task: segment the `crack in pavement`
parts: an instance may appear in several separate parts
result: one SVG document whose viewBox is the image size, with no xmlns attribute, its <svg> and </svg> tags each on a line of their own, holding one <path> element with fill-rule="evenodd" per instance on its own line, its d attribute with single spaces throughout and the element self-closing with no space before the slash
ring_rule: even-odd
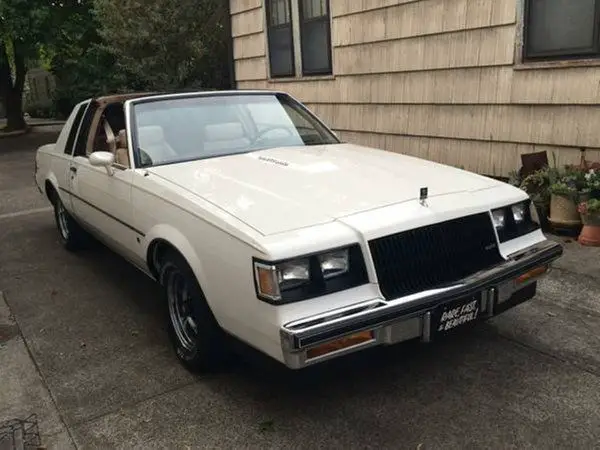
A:
<svg viewBox="0 0 600 450">
<path fill-rule="evenodd" d="M 59 420 L 64 427 L 74 448 L 79 449 L 69 427 L 59 407 L 54 394 L 50 388 L 45 377 L 42 372 L 30 347 L 28 340 L 22 332 L 17 317 L 13 314 L 5 294 L 0 290 L 0 302 L 3 302 L 8 310 L 17 329 L 17 335 L 20 336 L 30 359 L 35 368 L 37 374 L 43 387 L 48 393 L 51 402 L 57 413 Z"/>
</svg>

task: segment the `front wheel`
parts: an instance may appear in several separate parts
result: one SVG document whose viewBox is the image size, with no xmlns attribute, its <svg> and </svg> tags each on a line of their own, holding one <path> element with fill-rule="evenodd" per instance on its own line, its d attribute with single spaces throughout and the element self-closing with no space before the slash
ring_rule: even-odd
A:
<svg viewBox="0 0 600 450">
<path fill-rule="evenodd" d="M 169 319 L 169 335 L 178 358 L 188 369 L 194 372 L 201 372 L 214 371 L 222 368 L 229 357 L 229 351 L 226 341 L 225 334 L 218 324 L 191 269 L 183 258 L 175 252 L 169 252 L 165 257 L 160 272 L 160 281 L 165 290 Z"/>
<path fill-rule="evenodd" d="M 86 233 L 73 218 L 66 209 L 59 196 L 55 195 L 53 203 L 54 205 L 54 214 L 57 227 L 62 244 L 68 251 L 76 251 L 83 247 L 86 239 Z"/>
</svg>

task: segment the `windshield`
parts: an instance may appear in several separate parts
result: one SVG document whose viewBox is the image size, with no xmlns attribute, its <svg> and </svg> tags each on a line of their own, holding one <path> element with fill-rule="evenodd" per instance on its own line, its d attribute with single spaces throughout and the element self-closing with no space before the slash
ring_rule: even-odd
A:
<svg viewBox="0 0 600 450">
<path fill-rule="evenodd" d="M 133 108 L 136 163 L 144 167 L 251 152 L 267 148 L 332 144 L 339 142 L 333 133 L 319 122 L 308 110 L 285 94 L 261 94 L 219 95 L 172 98 L 135 103 Z"/>
</svg>

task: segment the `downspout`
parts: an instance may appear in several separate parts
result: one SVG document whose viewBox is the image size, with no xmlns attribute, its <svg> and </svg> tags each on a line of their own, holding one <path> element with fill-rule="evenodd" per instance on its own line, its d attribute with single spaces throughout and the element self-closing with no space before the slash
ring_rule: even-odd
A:
<svg viewBox="0 0 600 450">
<path fill-rule="evenodd" d="M 236 0 L 226 0 L 226 9 L 227 19 L 225 22 L 226 30 L 228 38 L 227 39 L 227 45 L 229 80 L 229 84 L 231 89 L 236 89 L 237 85 L 235 71 L 234 51 L 233 50 L 234 45 L 233 44 L 232 26 L 231 25 L 232 21 L 231 12 L 231 2 Z"/>
</svg>

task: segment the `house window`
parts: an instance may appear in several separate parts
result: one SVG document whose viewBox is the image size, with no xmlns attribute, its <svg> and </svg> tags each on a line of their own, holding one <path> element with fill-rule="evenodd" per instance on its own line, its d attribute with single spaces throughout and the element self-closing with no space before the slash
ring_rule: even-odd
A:
<svg viewBox="0 0 600 450">
<path fill-rule="evenodd" d="M 267 26 L 271 78 L 288 77 L 298 75 L 328 75 L 332 73 L 331 36 L 329 0 L 266 0 Z"/>
<path fill-rule="evenodd" d="M 328 0 L 300 0 L 300 24 L 301 44 L 302 66 L 303 74 L 307 75 L 326 74 L 331 74 L 331 45 L 329 11 Z"/>
<path fill-rule="evenodd" d="M 271 77 L 293 76 L 295 71 L 293 41 L 293 35 L 291 11 L 291 0 L 267 0 L 268 38 Z"/>
<path fill-rule="evenodd" d="M 525 59 L 561 59 L 593 57 L 600 57 L 600 0 L 527 0 L 525 39 Z"/>
</svg>

